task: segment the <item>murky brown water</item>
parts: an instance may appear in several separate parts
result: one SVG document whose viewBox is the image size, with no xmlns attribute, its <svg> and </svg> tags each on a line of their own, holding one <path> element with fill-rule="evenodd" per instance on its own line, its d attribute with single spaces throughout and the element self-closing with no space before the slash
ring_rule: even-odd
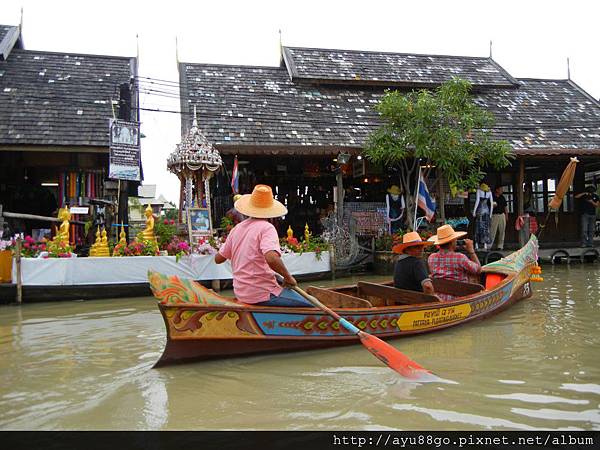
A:
<svg viewBox="0 0 600 450">
<path fill-rule="evenodd" d="M 0 429 L 136 429 L 288 429 L 430 429 L 434 430 L 493 429 L 600 429 L 600 266 L 544 267 L 545 283 L 535 285 L 535 296 L 494 317 L 441 332 L 391 341 L 396 347 L 449 382 L 417 384 L 400 380 L 360 345 L 348 348 L 200 363 L 154 370 L 150 368 L 162 351 L 164 336 L 163 322 L 152 298 L 123 299 L 0 307 Z"/>
</svg>

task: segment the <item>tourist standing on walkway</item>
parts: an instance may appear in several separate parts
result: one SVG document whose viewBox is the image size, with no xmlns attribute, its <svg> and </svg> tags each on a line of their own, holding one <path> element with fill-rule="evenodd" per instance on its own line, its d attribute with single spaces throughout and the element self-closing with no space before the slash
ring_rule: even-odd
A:
<svg viewBox="0 0 600 450">
<path fill-rule="evenodd" d="M 493 201 L 493 207 L 491 221 L 490 239 L 491 241 L 490 247 L 494 246 L 496 236 L 498 236 L 498 249 L 503 251 L 506 226 L 508 219 L 508 211 L 507 202 L 503 194 L 503 186 L 497 186 L 494 190 L 492 199 Z"/>
<path fill-rule="evenodd" d="M 289 212 L 284 205 L 273 198 L 272 189 L 266 185 L 257 185 L 251 194 L 244 195 L 234 203 L 235 210 L 249 217 L 233 228 L 223 246 L 215 256 L 215 263 L 220 264 L 229 259 L 232 267 L 234 292 L 239 302 L 264 306 L 313 306 L 290 287 L 296 286 L 297 282 L 287 269 L 281 259 L 281 251 L 276 228 L 267 220 L 285 215 Z M 284 288 L 278 285 L 274 272 L 280 274 L 284 280 Z"/>
<path fill-rule="evenodd" d="M 596 216 L 596 210 L 600 205 L 600 197 L 596 194 L 594 186 L 590 185 L 586 187 L 584 192 L 575 195 L 575 199 L 581 199 L 582 225 L 582 240 L 581 247 L 593 247 L 593 240 L 595 228 Z"/>
</svg>

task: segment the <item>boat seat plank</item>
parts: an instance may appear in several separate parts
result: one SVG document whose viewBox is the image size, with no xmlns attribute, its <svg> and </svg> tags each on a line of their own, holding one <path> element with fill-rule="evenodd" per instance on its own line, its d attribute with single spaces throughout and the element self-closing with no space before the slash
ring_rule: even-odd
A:
<svg viewBox="0 0 600 450">
<path fill-rule="evenodd" d="M 369 301 L 327 289 L 313 286 L 307 287 L 307 292 L 317 298 L 323 304 L 331 308 L 372 308 L 373 306 Z"/>
<path fill-rule="evenodd" d="M 358 282 L 358 292 L 360 296 L 374 297 L 378 297 L 385 300 L 387 305 L 404 304 L 438 303 L 440 300 L 437 296 L 415 291 L 406 290 L 384 285 L 360 281 L 362 282 Z"/>
<path fill-rule="evenodd" d="M 458 297 L 462 297 L 478 293 L 485 289 L 483 285 L 475 283 L 454 281 L 456 280 L 443 279 L 437 278 L 439 279 L 432 279 L 433 288 L 436 293 L 442 293 L 452 295 Z"/>
</svg>

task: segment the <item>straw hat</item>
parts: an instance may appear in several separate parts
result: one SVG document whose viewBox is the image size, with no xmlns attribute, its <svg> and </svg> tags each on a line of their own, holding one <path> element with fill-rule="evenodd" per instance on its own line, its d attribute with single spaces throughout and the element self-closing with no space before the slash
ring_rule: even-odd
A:
<svg viewBox="0 0 600 450">
<path fill-rule="evenodd" d="M 446 224 L 441 226 L 437 230 L 437 234 L 427 240 L 431 242 L 435 245 L 442 245 L 462 237 L 468 233 L 463 231 L 457 233 L 451 226 Z"/>
<path fill-rule="evenodd" d="M 402 191 L 400 187 L 396 185 L 393 185 L 389 188 L 388 188 L 387 192 L 393 195 L 399 195 L 403 192 Z"/>
<path fill-rule="evenodd" d="M 417 232 L 413 231 L 403 235 L 402 243 L 396 245 L 391 249 L 395 253 L 403 253 L 407 247 L 416 246 L 423 246 L 423 247 L 432 245 L 432 243 L 427 241 L 423 241 L 420 236 Z"/>
<path fill-rule="evenodd" d="M 273 198 L 272 190 L 270 186 L 259 184 L 254 187 L 252 194 L 246 194 L 241 196 L 241 198 L 234 203 L 234 208 L 241 213 L 247 216 L 255 218 L 273 218 L 282 216 L 287 214 L 288 210 L 283 204 Z"/>
</svg>

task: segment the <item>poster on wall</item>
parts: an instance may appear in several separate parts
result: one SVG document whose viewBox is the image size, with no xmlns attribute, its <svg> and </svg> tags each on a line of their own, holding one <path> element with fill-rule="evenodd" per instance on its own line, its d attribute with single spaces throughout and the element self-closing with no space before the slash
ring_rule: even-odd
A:
<svg viewBox="0 0 600 450">
<path fill-rule="evenodd" d="M 207 236 L 212 236 L 212 226 L 210 214 L 208 208 L 189 208 L 189 214 L 190 220 L 188 220 L 188 229 L 190 236 L 194 237 Z"/>
<path fill-rule="evenodd" d="M 109 178 L 114 179 L 140 181 L 141 177 L 140 134 L 140 126 L 139 122 L 131 122 L 114 119 L 110 119 L 109 126 L 109 143 L 110 147 L 109 160 Z"/>
</svg>

